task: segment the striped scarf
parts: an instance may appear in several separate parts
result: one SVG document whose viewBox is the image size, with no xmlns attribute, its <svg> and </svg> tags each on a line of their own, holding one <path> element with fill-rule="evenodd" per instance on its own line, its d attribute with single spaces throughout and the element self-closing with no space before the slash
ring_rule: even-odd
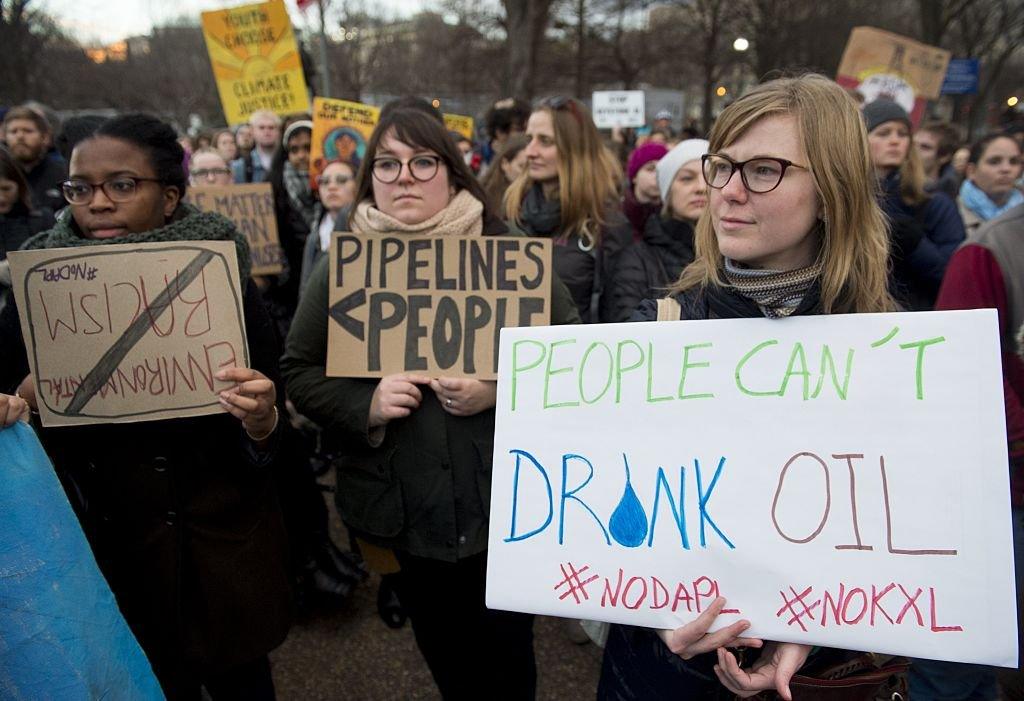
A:
<svg viewBox="0 0 1024 701">
<path fill-rule="evenodd" d="M 732 287 L 739 293 L 755 302 L 767 318 L 785 318 L 796 310 L 806 293 L 821 274 L 822 266 L 819 262 L 810 266 L 789 271 L 781 271 L 745 268 L 730 259 L 725 259 L 725 276 Z"/>
</svg>

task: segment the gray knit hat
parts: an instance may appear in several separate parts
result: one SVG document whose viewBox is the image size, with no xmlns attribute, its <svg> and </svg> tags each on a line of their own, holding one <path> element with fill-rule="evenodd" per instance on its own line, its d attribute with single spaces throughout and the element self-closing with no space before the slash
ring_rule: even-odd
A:
<svg viewBox="0 0 1024 701">
<path fill-rule="evenodd" d="M 886 122 L 897 121 L 903 122 L 908 128 L 912 128 L 911 122 L 907 113 L 900 105 L 893 101 L 885 98 L 880 98 L 864 106 L 862 112 L 868 133 Z"/>
</svg>

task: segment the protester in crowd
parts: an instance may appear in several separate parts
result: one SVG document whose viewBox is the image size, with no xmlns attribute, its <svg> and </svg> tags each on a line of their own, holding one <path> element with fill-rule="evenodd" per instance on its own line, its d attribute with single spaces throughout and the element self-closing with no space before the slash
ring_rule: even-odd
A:
<svg viewBox="0 0 1024 701">
<path fill-rule="evenodd" d="M 664 204 L 661 212 L 647 219 L 642 240 L 634 243 L 623 251 L 607 289 L 608 297 L 609 322 L 627 321 L 641 300 L 660 297 L 678 279 L 681 271 L 694 260 L 694 226 L 707 205 L 707 189 L 701 171 L 701 157 L 708 151 L 708 141 L 695 139 L 682 142 L 657 162 L 656 171 L 660 199 Z"/>
<path fill-rule="evenodd" d="M 962 182 L 965 176 L 966 169 L 968 160 L 970 156 L 970 148 L 966 147 L 959 147 L 954 153 L 951 163 L 954 171 Z"/>
<path fill-rule="evenodd" d="M 252 127 L 247 123 L 237 126 L 234 132 L 236 144 L 238 149 L 238 158 L 248 158 L 255 145 L 253 135 Z"/>
<path fill-rule="evenodd" d="M 79 514 L 98 563 L 169 699 L 199 698 L 201 684 L 213 698 L 273 699 L 274 692 L 267 653 L 283 640 L 289 627 L 289 589 L 285 567 L 285 536 L 270 470 L 279 437 L 276 379 L 277 343 L 249 276 L 248 244 L 230 221 L 215 213 L 201 213 L 181 201 L 186 188 L 182 149 L 171 126 L 149 116 L 135 114 L 112 118 L 74 149 L 65 193 L 71 214 L 26 243 L 26 249 L 95 248 L 106 244 L 211 240 L 234 242 L 244 297 L 245 322 L 252 368 L 224 368 L 216 376 L 227 388 L 218 394 L 223 414 L 159 421 L 42 429 L 41 436 Z M 15 305 L 11 302 L 0 317 L 0 391 L 15 386 L 33 409 L 37 405 Z"/>
<path fill-rule="evenodd" d="M 17 161 L 6 148 L 0 146 L 0 310 L 4 306 L 12 283 L 7 255 L 11 251 L 17 250 L 32 236 L 51 227 L 54 222 L 53 212 L 47 208 L 34 208 L 29 186 Z"/>
<path fill-rule="evenodd" d="M 498 212 L 502 209 L 505 194 L 508 188 L 526 168 L 527 158 L 525 150 L 528 140 L 525 135 L 519 134 L 506 140 L 502 148 L 493 159 L 491 165 L 482 181 L 482 185 L 492 211 Z"/>
<path fill-rule="evenodd" d="M 213 138 L 213 148 L 219 153 L 226 163 L 230 164 L 239 157 L 239 150 L 235 138 L 235 134 L 229 129 L 223 129 L 214 133 Z"/>
<path fill-rule="evenodd" d="M 392 549 L 401 568 L 401 600 L 411 620 L 418 645 L 444 699 L 473 699 L 497 693 L 504 698 L 533 698 L 536 682 L 532 643 L 532 616 L 488 609 L 484 602 L 491 445 L 494 428 L 495 382 L 398 372 L 375 380 L 326 377 L 329 295 L 329 268 L 326 256 L 314 267 L 296 315 L 283 360 L 289 395 L 297 409 L 343 443 L 346 453 L 338 460 L 336 497 L 339 513 L 352 533 L 377 547 Z M 369 141 L 358 184 L 355 209 L 338 226 L 358 234 L 476 236 L 505 233 L 505 226 L 488 212 L 484 194 L 441 124 L 420 108 L 385 109 Z M 563 286 L 556 284 L 552 290 L 552 323 L 579 320 Z"/>
<path fill-rule="evenodd" d="M 952 255 L 935 306 L 939 310 L 974 309 L 997 309 L 1000 333 L 1004 400 L 1009 461 L 1016 587 L 1018 598 L 1018 643 L 1024 648 L 1021 617 L 1024 612 L 1024 469 L 1024 363 L 1018 353 L 1018 333 L 1024 323 L 1024 202 L 968 230 L 968 240 Z M 912 698 L 974 699 L 998 698 L 993 670 L 987 667 L 915 660 L 910 679 Z M 981 155 L 977 169 L 987 167 L 979 164 L 986 158 Z"/>
<path fill-rule="evenodd" d="M 318 216 L 305 242 L 301 272 L 300 292 L 304 290 L 310 274 L 316 263 L 329 249 L 333 232 L 341 216 L 348 214 L 348 209 L 354 201 L 356 190 L 356 170 L 351 163 L 344 161 L 332 161 L 326 165 L 317 180 L 320 207 Z"/>
<path fill-rule="evenodd" d="M 1016 180 L 1020 178 L 1022 165 L 1021 148 L 1014 138 L 1001 134 L 990 134 L 980 139 L 971 147 L 965 171 L 965 178 L 960 189 L 958 201 L 960 213 L 967 231 L 973 231 L 983 223 L 994 218 L 1024 202 L 1024 195 L 1016 187 Z"/>
<path fill-rule="evenodd" d="M 671 125 L 672 119 L 672 113 L 668 110 L 659 110 L 655 115 L 652 125 L 652 133 L 655 131 L 662 131 L 669 139 L 675 136 Z"/>
<path fill-rule="evenodd" d="M 273 158 L 279 147 L 281 131 L 281 117 L 268 110 L 258 110 L 250 116 L 249 123 L 253 140 L 253 146 L 246 156 L 236 160 L 232 166 L 236 183 L 256 183 L 268 180 Z M 240 150 L 244 152 L 246 148 L 239 142 Z"/>
<path fill-rule="evenodd" d="M 494 156 L 502 149 L 506 141 L 511 137 L 522 133 L 525 129 L 526 122 L 531 112 L 529 104 L 522 100 L 515 98 L 505 98 L 494 103 L 490 110 L 485 115 L 485 128 L 489 139 L 481 148 L 481 155 L 484 166 L 489 166 L 493 160 Z"/>
<path fill-rule="evenodd" d="M 195 143 L 195 150 L 199 150 L 212 148 L 213 140 L 212 135 L 208 132 L 201 132 L 196 136 Z"/>
<path fill-rule="evenodd" d="M 874 199 L 875 181 L 866 147 L 865 129 L 854 102 L 842 88 L 821 76 L 807 75 L 796 78 L 770 81 L 752 89 L 723 110 L 712 131 L 702 172 L 710 189 L 707 215 L 698 220 L 695 236 L 697 256 L 670 291 L 672 313 L 659 315 L 656 301 L 645 301 L 632 319 L 779 318 L 804 315 L 895 311 L 896 305 L 887 288 L 887 235 L 883 216 Z M 742 636 L 752 622 L 740 619 L 713 633 L 708 632 L 726 603 L 721 596 L 695 620 L 675 630 L 662 631 L 614 625 L 608 636 L 598 694 L 599 699 L 652 699 L 715 698 L 716 678 L 729 692 L 746 697 L 763 690 L 775 690 L 789 700 L 788 680 L 807 660 L 811 646 L 753 640 Z M 741 669 L 729 646 L 760 647 L 760 658 L 750 667 Z"/>
<path fill-rule="evenodd" d="M 602 291 L 618 254 L 631 240 L 630 224 L 621 213 L 618 203 L 621 172 L 614 157 L 604 146 L 588 110 L 574 98 L 556 97 L 544 102 L 530 115 L 527 125 L 527 169 L 509 188 L 506 194 L 505 214 L 511 228 L 527 235 L 552 238 L 554 242 L 553 267 L 570 292 L 582 319 L 589 324 L 603 319 L 600 306 Z"/>
<path fill-rule="evenodd" d="M 882 188 L 882 207 L 890 221 L 893 293 L 907 310 L 931 310 L 949 258 L 965 236 L 963 225 L 952 200 L 941 193 L 927 194 L 924 189 L 924 176 L 917 150 L 911 147 L 911 122 L 905 110 L 895 102 L 887 99 L 879 99 L 866 105 L 862 110 L 867 129 L 871 159 Z"/>
<path fill-rule="evenodd" d="M 649 217 L 658 215 L 663 206 L 660 193 L 656 169 L 658 161 L 669 151 L 663 143 L 649 142 L 631 152 L 627 165 L 627 182 L 623 199 L 623 211 L 632 228 L 633 241 L 642 240 L 646 223 Z"/>
<path fill-rule="evenodd" d="M 27 106 L 19 106 L 9 109 L 4 116 L 3 125 L 4 139 L 11 154 L 18 162 L 30 187 L 33 203 L 40 207 L 46 207 L 54 211 L 61 209 L 64 203 L 60 188 L 67 175 L 67 164 L 59 155 L 47 156 L 53 140 L 50 124 L 41 113 Z"/>
<path fill-rule="evenodd" d="M 913 135 L 914 144 L 921 162 L 925 178 L 924 189 L 926 193 L 942 192 L 952 199 L 956 198 L 959 190 L 960 180 L 952 166 L 952 157 L 961 141 L 959 133 L 949 122 L 932 121 L 924 123 Z"/>
<path fill-rule="evenodd" d="M 196 187 L 209 186 L 225 186 L 233 184 L 232 173 L 227 163 L 218 151 L 208 148 L 196 151 L 190 159 L 189 176 L 189 184 Z"/>
</svg>

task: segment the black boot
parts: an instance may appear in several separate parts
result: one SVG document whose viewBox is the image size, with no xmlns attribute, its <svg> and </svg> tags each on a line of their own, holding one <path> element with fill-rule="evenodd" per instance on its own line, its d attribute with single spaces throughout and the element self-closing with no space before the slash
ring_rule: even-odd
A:
<svg viewBox="0 0 1024 701">
<path fill-rule="evenodd" d="M 395 629 L 400 629 L 406 624 L 407 616 L 399 599 L 397 590 L 399 584 L 397 580 L 401 573 L 382 575 L 377 595 L 377 606 L 378 614 L 388 627 Z"/>
<path fill-rule="evenodd" d="M 328 535 L 324 546 L 317 559 L 325 563 L 329 562 L 331 567 L 343 578 L 349 581 L 354 585 L 366 580 L 369 574 L 363 565 L 361 557 L 354 553 L 342 551 Z"/>
</svg>

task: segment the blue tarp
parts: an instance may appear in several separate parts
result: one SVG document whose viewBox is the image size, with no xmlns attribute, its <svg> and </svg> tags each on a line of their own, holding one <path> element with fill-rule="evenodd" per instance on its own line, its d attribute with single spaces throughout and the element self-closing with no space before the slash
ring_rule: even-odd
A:
<svg viewBox="0 0 1024 701">
<path fill-rule="evenodd" d="M 84 534 L 47 457 L 32 429 L 21 423 L 0 431 L 0 699 L 28 700 L 69 699 L 164 699 L 149 663 L 119 611 L 115 598 L 98 568 Z"/>
</svg>

